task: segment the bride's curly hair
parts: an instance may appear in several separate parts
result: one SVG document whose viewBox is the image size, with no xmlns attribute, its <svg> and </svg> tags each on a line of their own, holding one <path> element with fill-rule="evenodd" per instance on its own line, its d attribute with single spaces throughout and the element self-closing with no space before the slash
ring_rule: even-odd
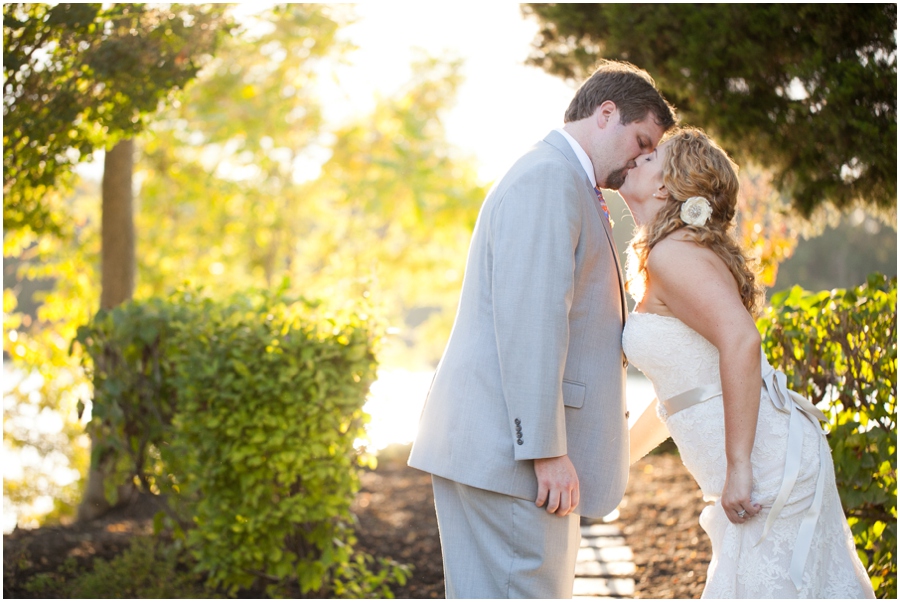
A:
<svg viewBox="0 0 900 602">
<path fill-rule="evenodd" d="M 647 278 L 647 259 L 653 247 L 673 232 L 684 229 L 694 242 L 710 249 L 723 260 L 736 280 L 744 306 L 755 318 L 761 309 L 762 293 L 749 257 L 743 250 L 733 234 L 737 200 L 740 186 L 737 174 L 738 167 L 723 150 L 700 129 L 685 127 L 674 131 L 665 138 L 669 143 L 663 166 L 663 180 L 669 194 L 667 202 L 650 223 L 643 226 L 638 230 L 629 247 L 627 289 L 638 302 L 642 298 Z M 693 196 L 704 196 L 712 206 L 711 216 L 704 226 L 693 226 L 685 223 L 680 216 L 683 202 Z"/>
</svg>

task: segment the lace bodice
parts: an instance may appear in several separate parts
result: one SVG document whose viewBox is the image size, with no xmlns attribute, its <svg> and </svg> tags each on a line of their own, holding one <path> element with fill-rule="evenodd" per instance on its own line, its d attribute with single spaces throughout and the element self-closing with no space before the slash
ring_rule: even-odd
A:
<svg viewBox="0 0 900 602">
<path fill-rule="evenodd" d="M 665 399 L 695 387 L 719 382 L 719 357 L 717 349 L 704 338 L 677 318 L 648 313 L 632 313 L 625 326 L 623 337 L 623 347 L 629 362 L 641 370 L 653 383 L 658 398 Z"/>
</svg>

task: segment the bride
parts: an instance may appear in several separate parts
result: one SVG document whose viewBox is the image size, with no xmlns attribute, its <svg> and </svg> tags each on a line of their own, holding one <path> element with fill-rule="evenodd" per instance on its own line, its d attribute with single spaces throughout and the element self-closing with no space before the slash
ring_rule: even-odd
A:
<svg viewBox="0 0 900 602">
<path fill-rule="evenodd" d="M 712 541 L 713 553 L 703 598 L 874 598 L 873 589 L 857 554 L 836 488 L 832 460 L 820 423 L 825 416 L 808 401 L 786 388 L 785 374 L 773 370 L 762 353 L 754 320 L 762 294 L 744 254 L 731 235 L 738 191 L 737 165 L 700 130 L 684 128 L 671 135 L 651 153 L 640 156 L 619 191 L 639 226 L 629 256 L 629 291 L 638 303 L 625 325 L 623 345 L 627 358 L 652 381 L 658 399 L 639 418 L 631 429 L 631 459 L 633 463 L 671 435 L 686 466 L 708 499 L 716 501 L 701 512 L 700 523 Z"/>
</svg>

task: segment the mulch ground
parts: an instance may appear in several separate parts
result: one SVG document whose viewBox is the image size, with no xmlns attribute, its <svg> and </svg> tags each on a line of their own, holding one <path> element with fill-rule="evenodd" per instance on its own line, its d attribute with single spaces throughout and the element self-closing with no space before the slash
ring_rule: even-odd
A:
<svg viewBox="0 0 900 602">
<path fill-rule="evenodd" d="M 698 524 L 698 516 L 704 504 L 696 484 L 686 471 L 676 453 L 666 453 L 647 457 L 633 466 L 625 498 L 620 506 L 620 517 L 617 522 L 635 556 L 636 598 L 698 598 L 703 589 L 711 546 Z M 396 598 L 440 598 L 444 596 L 443 576 L 438 529 L 434 511 L 430 476 L 405 466 L 408 447 L 393 447 L 379 455 L 379 468 L 361 474 L 361 488 L 352 509 L 358 518 L 358 548 L 377 557 L 388 557 L 399 562 L 413 565 L 413 574 L 405 585 L 393 587 Z M 116 509 L 102 518 L 80 525 L 45 527 L 30 531 L 18 530 L 3 537 L 3 598 L 39 598 L 51 596 L 22 589 L 26 580 L 35 573 L 52 571 L 71 556 L 86 569 L 94 558 L 112 558 L 123 551 L 132 537 L 151 532 L 152 505 L 139 503 L 130 507 Z"/>
<path fill-rule="evenodd" d="M 700 511 L 708 504 L 703 501 L 699 487 L 683 465 L 676 451 L 644 457 L 632 466 L 625 496 L 619 507 L 620 516 L 616 522 L 623 531 L 626 541 L 633 551 L 635 566 L 635 598 L 674 599 L 699 598 L 705 585 L 707 568 L 711 559 L 711 547 L 708 537 L 699 524 Z"/>
</svg>

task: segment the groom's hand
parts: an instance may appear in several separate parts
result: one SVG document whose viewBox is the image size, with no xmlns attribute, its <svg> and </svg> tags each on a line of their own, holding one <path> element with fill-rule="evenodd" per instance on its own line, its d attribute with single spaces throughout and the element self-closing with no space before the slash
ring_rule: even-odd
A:
<svg viewBox="0 0 900 602">
<path fill-rule="evenodd" d="M 554 513 L 560 516 L 565 516 L 571 513 L 580 502 L 580 491 L 578 478 L 574 466 L 566 454 L 558 457 L 539 459 L 534 459 L 534 468 L 538 483 L 538 490 L 536 505 L 541 508 L 546 504 L 547 513 Z"/>
</svg>

